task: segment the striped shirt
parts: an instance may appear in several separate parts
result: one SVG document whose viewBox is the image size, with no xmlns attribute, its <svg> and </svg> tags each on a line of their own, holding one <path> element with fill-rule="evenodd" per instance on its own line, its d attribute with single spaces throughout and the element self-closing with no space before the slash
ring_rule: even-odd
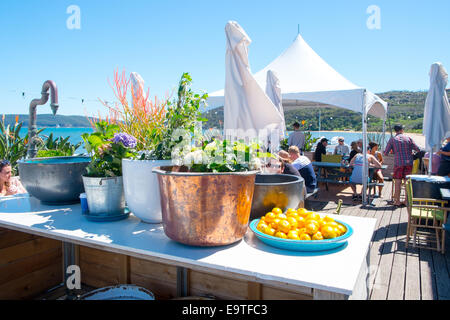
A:
<svg viewBox="0 0 450 320">
<path fill-rule="evenodd" d="M 411 138 L 402 134 L 398 134 L 389 140 L 385 149 L 384 154 L 386 157 L 392 150 L 394 154 L 394 167 L 413 166 L 413 158 L 412 151 L 414 150 L 420 152 L 419 148 Z"/>
</svg>

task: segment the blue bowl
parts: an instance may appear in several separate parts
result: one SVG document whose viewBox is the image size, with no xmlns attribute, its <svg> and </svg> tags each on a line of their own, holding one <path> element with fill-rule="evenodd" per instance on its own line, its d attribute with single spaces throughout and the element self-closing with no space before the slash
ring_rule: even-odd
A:
<svg viewBox="0 0 450 320">
<path fill-rule="evenodd" d="M 349 237 L 353 234 L 353 230 L 351 226 L 341 221 L 335 220 L 338 223 L 342 224 L 347 228 L 347 232 L 343 235 L 339 237 L 333 239 L 317 240 L 299 240 L 283 239 L 265 234 L 258 230 L 257 231 L 257 226 L 260 219 L 254 219 L 250 224 L 250 228 L 255 234 L 257 238 L 266 244 L 278 248 L 293 251 L 305 251 L 309 252 L 320 251 L 327 251 L 335 249 L 340 247 L 346 244 Z"/>
</svg>

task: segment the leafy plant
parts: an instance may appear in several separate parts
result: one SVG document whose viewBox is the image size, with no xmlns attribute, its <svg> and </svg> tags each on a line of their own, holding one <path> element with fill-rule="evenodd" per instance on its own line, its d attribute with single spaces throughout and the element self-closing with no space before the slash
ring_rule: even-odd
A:
<svg viewBox="0 0 450 320">
<path fill-rule="evenodd" d="M 258 143 L 247 144 L 240 142 L 231 142 L 227 140 L 215 140 L 208 143 L 205 141 L 201 147 L 191 147 L 180 151 L 172 160 L 176 164 L 183 167 L 190 172 L 238 172 L 261 169 L 261 158 L 269 157 L 273 156 L 269 153 L 262 153 Z"/>
<path fill-rule="evenodd" d="M 114 77 L 114 85 L 110 84 L 118 101 L 111 106 L 107 102 L 101 101 L 110 111 L 110 115 L 105 121 L 116 124 L 120 127 L 121 131 L 130 135 L 137 139 L 136 151 L 141 151 L 148 148 L 152 149 L 158 141 L 155 142 L 155 136 L 160 136 L 164 127 L 166 100 L 159 101 L 156 96 L 154 101 L 149 99 L 149 91 L 145 92 L 141 86 L 137 88 L 130 85 L 131 77 L 127 77 L 124 70 L 121 75 L 115 70 Z M 91 124 L 94 128 L 96 124 L 91 120 Z M 130 87 L 131 87 L 131 100 L 129 92 Z"/>
<path fill-rule="evenodd" d="M 23 122 L 18 123 L 18 117 L 16 117 L 16 121 L 13 126 L 7 125 L 5 127 L 5 116 L 3 116 L 0 125 L 0 159 L 4 160 L 8 160 L 11 164 L 12 169 L 14 174 L 17 174 L 18 167 L 17 162 L 23 158 L 25 158 L 27 154 L 28 140 L 28 134 L 22 138 L 19 134 L 23 124 Z M 43 130 L 37 131 L 39 132 Z"/>
<path fill-rule="evenodd" d="M 190 140 L 191 137 L 199 135 L 197 123 L 208 120 L 201 117 L 200 107 L 206 100 L 208 96 L 206 93 L 201 94 L 195 93 L 190 89 L 192 79 L 189 73 L 183 73 L 179 83 L 177 100 L 167 102 L 167 108 L 164 121 L 163 130 L 154 131 L 153 141 L 155 142 L 155 148 L 146 154 L 146 158 L 161 160 L 167 160 L 172 158 L 172 150 L 184 140 Z"/>
<path fill-rule="evenodd" d="M 313 147 L 318 140 L 320 138 L 313 138 L 311 132 L 307 131 L 303 133 L 305 134 L 305 140 L 304 151 L 311 151 Z"/>
<path fill-rule="evenodd" d="M 83 144 L 80 142 L 76 144 L 72 144 L 69 140 L 71 136 L 65 137 L 67 138 L 59 137 L 53 140 L 53 133 L 50 134 L 45 141 L 39 146 L 39 150 L 37 156 L 40 157 L 45 154 L 47 157 L 64 156 L 72 156 L 79 147 Z"/>
<path fill-rule="evenodd" d="M 130 158 L 135 155 L 134 150 L 137 144 L 137 140 L 133 137 L 125 133 L 121 132 L 120 126 L 115 124 L 110 124 L 105 121 L 100 121 L 95 124 L 95 132 L 90 134 L 86 133 L 82 135 L 87 152 L 91 154 L 91 161 L 87 168 L 87 172 L 86 176 L 93 177 L 109 177 L 122 176 L 122 158 Z"/>
</svg>

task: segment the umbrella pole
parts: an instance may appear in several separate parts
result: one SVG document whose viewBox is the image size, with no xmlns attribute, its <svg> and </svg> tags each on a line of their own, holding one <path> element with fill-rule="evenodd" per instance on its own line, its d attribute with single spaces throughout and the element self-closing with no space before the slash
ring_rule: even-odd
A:
<svg viewBox="0 0 450 320">
<path fill-rule="evenodd" d="M 367 205 L 368 203 L 368 197 L 367 193 L 368 189 L 368 170 L 367 147 L 367 123 L 366 100 L 366 90 L 364 90 L 363 93 L 362 118 L 363 140 L 363 186 L 362 199 L 363 205 Z"/>
</svg>

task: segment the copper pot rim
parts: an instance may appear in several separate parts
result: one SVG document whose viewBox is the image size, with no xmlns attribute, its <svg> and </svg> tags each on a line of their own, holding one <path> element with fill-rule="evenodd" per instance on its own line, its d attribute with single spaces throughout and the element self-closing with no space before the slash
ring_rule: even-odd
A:
<svg viewBox="0 0 450 320">
<path fill-rule="evenodd" d="M 161 167 L 156 167 L 152 169 L 152 172 L 160 175 L 179 176 L 231 176 L 250 176 L 255 175 L 261 172 L 260 170 L 256 170 L 236 172 L 216 172 L 218 173 L 212 172 L 182 172 L 169 170 L 172 168 L 181 168 L 181 166 L 159 166 Z"/>
</svg>

